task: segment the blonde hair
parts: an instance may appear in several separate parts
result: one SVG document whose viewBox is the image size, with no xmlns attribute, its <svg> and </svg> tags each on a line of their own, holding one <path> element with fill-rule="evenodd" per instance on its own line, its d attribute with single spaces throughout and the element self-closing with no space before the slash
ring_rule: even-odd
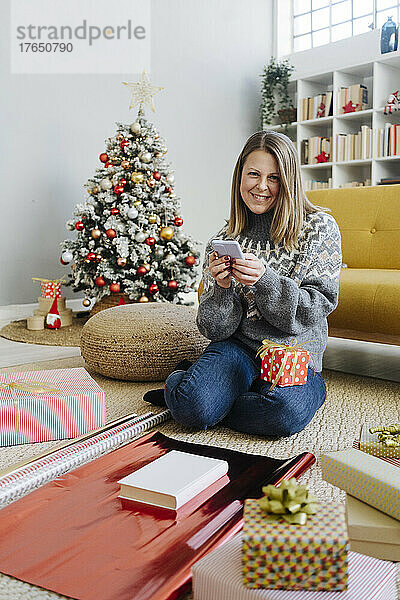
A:
<svg viewBox="0 0 400 600">
<path fill-rule="evenodd" d="M 261 149 L 270 154 L 276 159 L 280 178 L 280 187 L 277 200 L 274 209 L 274 213 L 270 231 L 271 239 L 275 244 L 282 242 L 285 248 L 290 250 L 296 247 L 298 237 L 303 227 L 305 215 L 322 210 L 329 210 L 312 204 L 305 195 L 302 184 L 300 166 L 296 148 L 290 139 L 285 135 L 273 130 L 265 130 L 253 134 L 246 142 L 239 156 L 234 169 L 232 181 L 230 218 L 228 222 L 227 235 L 234 237 L 238 236 L 248 224 L 248 218 L 249 210 L 242 200 L 240 188 L 243 167 L 247 158 L 251 152 Z"/>
</svg>

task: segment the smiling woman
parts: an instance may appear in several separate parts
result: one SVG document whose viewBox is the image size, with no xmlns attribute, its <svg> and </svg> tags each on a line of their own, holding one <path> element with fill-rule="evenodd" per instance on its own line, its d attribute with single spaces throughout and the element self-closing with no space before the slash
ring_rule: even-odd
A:
<svg viewBox="0 0 400 600">
<path fill-rule="evenodd" d="M 204 290 L 200 299 L 197 320 L 199 331 L 211 341 L 197 362 L 188 368 L 180 366 L 168 377 L 164 390 L 149 392 L 144 399 L 157 404 L 164 400 L 176 420 L 184 425 L 205 429 L 219 423 L 239 431 L 271 437 L 289 436 L 303 429 L 326 399 L 326 387 L 321 374 L 323 353 L 327 342 L 327 316 L 337 305 L 341 250 L 339 228 L 331 215 L 309 202 L 303 191 L 297 153 L 290 139 L 281 133 L 267 130 L 256 133 L 249 138 L 239 156 L 233 174 L 229 222 L 212 238 L 235 239 L 242 248 L 244 259 L 231 259 L 227 256 L 217 256 L 209 243 L 206 249 L 203 271 Z M 300 345 L 307 342 L 310 358 L 307 380 L 304 385 L 280 387 L 260 379 L 261 360 L 255 355 L 265 337 L 277 344 L 289 345 L 295 335 Z"/>
</svg>

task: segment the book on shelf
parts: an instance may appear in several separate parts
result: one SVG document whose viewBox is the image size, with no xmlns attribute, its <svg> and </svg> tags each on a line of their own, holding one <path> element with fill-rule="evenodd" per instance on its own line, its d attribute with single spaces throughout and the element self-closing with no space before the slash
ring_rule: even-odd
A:
<svg viewBox="0 0 400 600">
<path fill-rule="evenodd" d="M 300 99 L 299 108 L 299 121 L 310 120 L 330 116 L 332 113 L 332 91 L 328 91 L 311 97 L 305 97 Z"/>
<path fill-rule="evenodd" d="M 345 114 L 344 107 L 351 101 L 355 107 L 355 112 L 365 110 L 368 106 L 368 91 L 367 87 L 363 84 L 355 84 L 348 87 L 341 87 L 337 92 L 337 114 Z"/>
<path fill-rule="evenodd" d="M 228 463 L 223 460 L 172 450 L 164 455 L 118 481 L 121 487 L 119 497 L 155 506 L 176 510 L 182 506 L 206 488 L 228 473 Z"/>
</svg>

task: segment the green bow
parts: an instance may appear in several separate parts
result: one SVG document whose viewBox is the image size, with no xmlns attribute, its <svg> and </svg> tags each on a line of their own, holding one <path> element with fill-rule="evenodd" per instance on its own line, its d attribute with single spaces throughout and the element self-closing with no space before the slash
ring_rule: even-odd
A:
<svg viewBox="0 0 400 600">
<path fill-rule="evenodd" d="M 282 518 L 290 524 L 304 525 L 307 520 L 307 515 L 316 514 L 318 505 L 316 497 L 308 492 L 307 486 L 299 485 L 294 477 L 287 481 L 283 480 L 277 488 L 273 485 L 268 485 L 262 488 L 264 495 L 259 501 L 259 506 L 267 513 L 266 517 L 268 521 L 275 521 Z"/>
</svg>

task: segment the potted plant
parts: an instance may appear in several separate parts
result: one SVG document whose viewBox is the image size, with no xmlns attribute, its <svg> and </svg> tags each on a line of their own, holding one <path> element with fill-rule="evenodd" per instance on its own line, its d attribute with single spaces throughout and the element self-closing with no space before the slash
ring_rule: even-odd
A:
<svg viewBox="0 0 400 600">
<path fill-rule="evenodd" d="M 294 70 L 294 66 L 286 59 L 279 61 L 272 57 L 264 69 L 262 76 L 262 93 L 261 120 L 262 128 L 266 127 L 272 123 L 274 118 L 279 118 L 280 122 L 286 125 L 292 122 L 296 121 L 296 110 L 290 97 L 288 88 L 290 76 Z M 276 110 L 276 102 L 279 106 Z"/>
</svg>

